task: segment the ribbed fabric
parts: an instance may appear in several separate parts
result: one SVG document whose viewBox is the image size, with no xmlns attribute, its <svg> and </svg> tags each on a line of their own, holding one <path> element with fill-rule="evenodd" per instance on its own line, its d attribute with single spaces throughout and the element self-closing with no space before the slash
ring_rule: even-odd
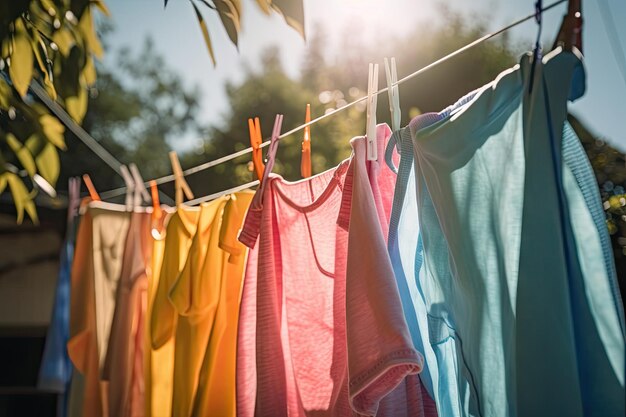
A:
<svg viewBox="0 0 626 417">
<path fill-rule="evenodd" d="M 583 197 L 585 185 L 576 178 L 567 155 L 569 146 L 562 132 L 567 99 L 581 95 L 581 62 L 575 54 L 553 52 L 537 65 L 532 97 L 527 95 L 529 59 L 525 56 L 520 65 L 501 74 L 459 110 L 452 110 L 443 121 L 414 133 L 417 198 L 424 263 L 414 258 L 419 273 L 414 292 L 426 303 L 426 334 L 434 355 L 425 354 L 440 415 L 461 416 L 621 415 L 624 409 L 624 344 L 616 307 L 616 298 L 607 278 L 606 248 L 601 243 L 598 216 L 587 196 Z M 405 273 L 410 268 L 401 253 Z M 420 314 L 416 310 L 418 325 L 422 325 Z M 413 244 L 418 252 L 420 237 Z"/>
<path fill-rule="evenodd" d="M 427 357 L 433 355 L 432 350 L 424 341 L 428 343 L 427 333 L 421 334 L 422 330 L 427 332 L 427 325 L 425 321 L 427 312 L 423 299 L 423 295 L 418 289 L 417 275 L 421 267 L 422 253 L 421 241 L 416 213 L 417 209 L 414 180 L 415 176 L 413 166 L 414 157 L 413 152 L 412 131 L 416 131 L 439 120 L 439 115 L 435 113 L 426 113 L 413 119 L 409 126 L 393 133 L 387 146 L 386 155 L 386 162 L 389 167 L 394 167 L 391 155 L 395 145 L 400 149 L 400 160 L 398 168 L 389 227 L 388 242 L 388 250 L 400 296 L 405 317 L 415 348 Z M 426 365 L 419 376 L 431 398 L 434 398 L 430 368 Z"/>
<path fill-rule="evenodd" d="M 567 121 L 563 127 L 563 142 L 562 146 L 563 162 L 571 171 L 584 197 L 588 209 L 595 224 L 602 246 L 604 260 L 621 326 L 623 334 L 625 330 L 624 323 L 624 315 L 623 304 L 617 280 L 617 275 L 612 246 L 605 220 L 606 216 L 602 206 L 602 202 L 594 172 L 586 153 L 580 141 L 571 125 Z"/>
<path fill-rule="evenodd" d="M 335 169 L 296 183 L 289 183 L 274 175 L 270 176 L 258 210 L 250 210 L 240 237 L 243 242 L 258 249 L 257 271 L 248 270 L 245 281 L 239 335 L 239 359 L 248 365 L 238 364 L 238 411 L 244 416 L 336 416 L 366 415 L 391 416 L 425 415 L 420 381 L 412 376 L 422 368 L 422 358 L 413 347 L 403 317 L 384 238 L 391 210 L 393 173 L 378 162 L 366 161 L 365 138 L 352 139 L 353 157 Z M 387 126 L 377 127 L 381 155 L 390 132 Z M 252 356 L 256 357 L 256 369 L 250 369 Z M 256 229 L 261 233 L 256 243 Z M 249 299 L 256 291 L 256 300 Z M 255 302 L 256 312 L 250 312 Z"/>
</svg>

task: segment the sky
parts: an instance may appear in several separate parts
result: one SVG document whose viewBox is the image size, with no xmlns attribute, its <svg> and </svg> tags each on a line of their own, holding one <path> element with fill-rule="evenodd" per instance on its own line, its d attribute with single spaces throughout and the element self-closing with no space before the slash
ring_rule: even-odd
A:
<svg viewBox="0 0 626 417">
<path fill-rule="evenodd" d="M 193 9 L 187 0 L 170 0 L 166 9 L 161 0 L 106 0 L 115 29 L 108 42 L 113 51 L 126 45 L 137 52 L 148 35 L 153 39 L 157 50 L 165 57 L 168 66 L 181 74 L 187 86 L 199 89 L 202 94 L 201 111 L 203 123 L 219 124 L 229 107 L 224 88 L 227 81 L 241 81 L 247 67 L 259 68 L 261 51 L 272 45 L 279 46 L 283 65 L 289 74 L 295 76 L 300 68 L 302 58 L 307 50 L 307 43 L 276 14 L 268 17 L 261 12 L 254 0 L 243 0 L 242 30 L 240 34 L 238 50 L 231 44 L 216 14 L 203 6 L 218 63 L 214 68 L 207 51 Z M 599 7 L 608 7 L 616 25 L 621 48 L 626 48 L 626 0 L 595 0 L 583 3 L 584 30 L 583 35 L 584 60 L 587 74 L 587 90 L 585 96 L 572 104 L 570 108 L 592 131 L 626 153 L 626 81 L 620 73 L 617 59 L 614 55 Z M 349 23 L 356 23 L 364 30 L 353 35 L 371 39 L 381 30 L 397 35 L 408 33 L 414 25 L 437 16 L 437 6 L 444 2 L 438 0 L 304 0 L 306 29 L 309 36 L 316 22 L 323 22 L 328 31 L 329 47 L 336 45 L 345 33 L 342 29 Z M 450 10 L 468 15 L 487 14 L 492 31 L 534 11 L 534 0 L 504 0 L 447 0 L 445 3 Z M 544 45 L 551 46 L 566 8 L 566 3 L 544 13 L 543 34 L 542 38 Z M 511 30 L 511 39 L 530 40 L 527 49 L 531 49 L 538 28 L 533 19 Z M 190 150 L 201 138 L 185 137 L 170 144 L 178 151 Z M 103 59 L 105 65 L 115 66 L 115 53 L 108 52 Z M 398 74 L 399 78 L 408 74 Z M 545 1 L 544 6 L 552 2 Z"/>
</svg>

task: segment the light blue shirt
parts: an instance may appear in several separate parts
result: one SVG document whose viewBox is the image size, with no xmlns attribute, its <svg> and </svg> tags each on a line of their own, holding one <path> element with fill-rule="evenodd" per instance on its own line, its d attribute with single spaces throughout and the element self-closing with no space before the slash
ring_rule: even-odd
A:
<svg viewBox="0 0 626 417">
<path fill-rule="evenodd" d="M 468 105 L 445 110 L 441 121 L 420 131 L 414 126 L 416 197 L 411 196 L 411 168 L 401 160 L 389 238 L 389 248 L 409 325 L 416 347 L 424 352 L 428 369 L 421 378 L 436 402 L 441 416 L 474 415 L 492 416 L 581 415 L 624 415 L 624 347 L 621 306 L 595 179 L 579 141 L 565 121 L 567 99 L 580 97 L 584 89 L 583 65 L 575 54 L 554 52 L 537 65 L 533 95 L 528 96 L 529 59 L 524 57 L 520 65 L 500 75 L 495 81 L 477 92 Z M 401 145 L 403 158 L 410 152 L 406 128 L 393 134 Z M 405 213 L 419 211 L 421 239 L 417 238 L 415 218 Z"/>
</svg>

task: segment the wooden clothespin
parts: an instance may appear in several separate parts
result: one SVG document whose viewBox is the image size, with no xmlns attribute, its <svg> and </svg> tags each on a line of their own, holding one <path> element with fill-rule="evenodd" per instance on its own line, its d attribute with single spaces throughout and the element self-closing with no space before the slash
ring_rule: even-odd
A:
<svg viewBox="0 0 626 417">
<path fill-rule="evenodd" d="M 582 0 L 568 0 L 568 12 L 564 17 L 558 33 L 554 43 L 553 49 L 562 44 L 565 50 L 572 50 L 572 47 L 576 47 L 582 54 L 583 49 L 582 42 L 582 29 L 583 25 L 582 8 Z"/>
<path fill-rule="evenodd" d="M 176 151 L 171 151 L 169 155 L 175 180 L 175 187 L 176 191 L 175 196 L 175 200 L 176 206 L 180 206 L 183 202 L 183 194 L 189 199 L 193 199 L 194 196 L 189 186 L 184 177 Z"/>
<path fill-rule="evenodd" d="M 134 181 L 134 202 L 135 206 L 141 206 L 142 202 L 149 203 L 150 201 L 150 195 L 147 190 L 144 183 L 143 179 L 135 163 L 130 163 L 129 167 L 132 177 Z"/>
<path fill-rule="evenodd" d="M 157 184 L 155 180 L 151 180 L 150 183 L 152 201 L 153 211 L 152 216 L 153 220 L 159 220 L 162 215 L 162 211 L 160 203 Z"/>
<path fill-rule="evenodd" d="M 88 190 L 90 197 L 92 201 L 101 201 L 100 197 L 95 188 L 93 184 L 89 175 L 90 174 L 83 174 L 82 178 Z"/>
<path fill-rule="evenodd" d="M 284 116 L 281 114 L 276 114 L 275 120 L 271 138 L 267 153 L 267 164 L 265 165 L 264 172 L 263 176 L 261 177 L 259 187 L 257 193 L 262 199 L 264 187 L 266 186 L 269 175 L 272 171 L 275 161 L 280 139 L 280 134 L 282 126 L 283 118 Z"/>
<path fill-rule="evenodd" d="M 366 130 L 367 152 L 367 160 L 378 160 L 377 152 L 378 148 L 376 130 L 376 119 L 378 82 L 378 64 L 369 63 L 368 80 L 367 102 L 366 121 Z"/>
<path fill-rule="evenodd" d="M 307 178 L 311 176 L 312 172 L 311 163 L 311 145 L 310 126 L 305 126 L 304 130 L 304 134 L 302 144 L 301 169 L 301 174 L 303 178 Z M 311 122 L 310 108 L 310 104 L 307 104 L 306 107 L 305 120 L 305 124 Z"/>
<path fill-rule="evenodd" d="M 134 196 L 135 192 L 135 182 L 127 167 L 125 165 L 121 165 L 120 168 L 121 175 L 124 181 L 126 189 L 125 200 L 125 205 L 127 210 L 132 211 L 135 206 Z"/>
<path fill-rule="evenodd" d="M 68 216 L 67 218 L 68 224 L 72 224 L 74 217 L 78 214 L 78 210 L 80 205 L 80 178 L 76 177 L 70 177 L 68 181 Z"/>
<path fill-rule="evenodd" d="M 261 145 L 262 143 L 262 138 L 259 118 L 255 116 L 254 120 L 251 118 L 248 119 L 248 123 L 250 139 L 250 143 L 252 148 L 252 158 L 253 168 L 256 173 L 258 179 L 261 180 L 263 176 L 264 168 Z"/>
<path fill-rule="evenodd" d="M 161 240 L 165 238 L 165 233 L 163 230 L 163 211 L 160 204 L 159 195 L 156 181 L 151 179 L 150 184 L 152 200 L 152 205 L 153 209 L 151 217 L 151 234 L 154 240 Z"/>
</svg>

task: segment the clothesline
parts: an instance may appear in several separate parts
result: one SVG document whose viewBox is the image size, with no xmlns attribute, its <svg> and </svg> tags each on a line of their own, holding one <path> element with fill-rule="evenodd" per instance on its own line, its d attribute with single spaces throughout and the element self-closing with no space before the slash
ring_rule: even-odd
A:
<svg viewBox="0 0 626 417">
<path fill-rule="evenodd" d="M 523 23 L 536 17 L 536 12 L 518 19 L 496 31 L 487 34 L 402 78 L 388 86 L 377 90 L 373 94 L 378 95 L 387 92 L 390 87 L 398 85 L 410 80 L 419 75 L 480 44 Z M 252 146 L 241 150 L 187 169 L 183 171 L 183 175 L 188 176 L 232 160 L 244 155 L 252 152 Z M 302 130 L 355 105 L 366 100 L 368 96 L 364 96 L 301 125 L 286 132 L 280 135 L 279 140 Z M 195 204 L 217 198 L 228 193 L 252 187 L 258 183 L 258 181 L 253 181 L 234 188 L 202 197 L 193 200 L 189 202 Z M 101 198 L 105 199 L 121 195 L 126 192 L 126 186 L 105 191 L 100 193 Z M 153 179 L 158 185 L 170 182 L 175 180 L 175 176 L 172 174 Z M 541 9 L 541 13 L 550 10 L 568 0 L 559 0 Z M 259 146 L 262 148 L 269 145 L 270 141 L 266 140 Z M 100 154 L 96 152 L 98 156 L 107 162 Z M 144 185 L 149 186 L 150 181 L 146 181 Z"/>
</svg>

